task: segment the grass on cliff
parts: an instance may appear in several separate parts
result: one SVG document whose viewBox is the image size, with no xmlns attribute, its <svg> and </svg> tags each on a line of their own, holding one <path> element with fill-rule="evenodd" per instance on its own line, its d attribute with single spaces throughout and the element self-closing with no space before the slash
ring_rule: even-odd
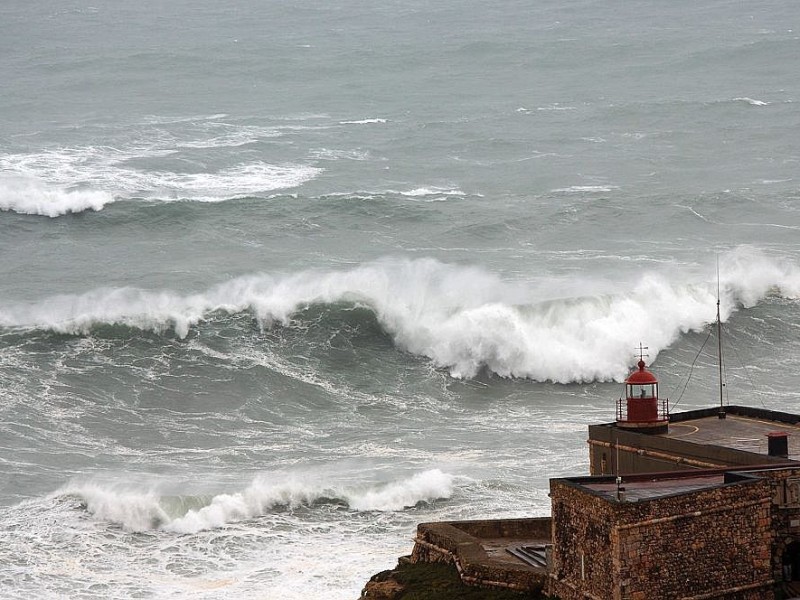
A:
<svg viewBox="0 0 800 600">
<path fill-rule="evenodd" d="M 402 600 L 544 600 L 546 596 L 536 593 L 522 593 L 505 590 L 490 590 L 465 585 L 461 580 L 454 566 L 450 565 L 430 563 L 417 563 L 415 564 L 400 564 L 393 574 L 393 578 L 405 587 L 404 592 L 398 597 Z"/>
</svg>

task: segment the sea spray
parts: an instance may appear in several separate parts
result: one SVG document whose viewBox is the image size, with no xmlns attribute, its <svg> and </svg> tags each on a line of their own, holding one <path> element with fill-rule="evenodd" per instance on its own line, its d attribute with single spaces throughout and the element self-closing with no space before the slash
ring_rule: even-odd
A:
<svg viewBox="0 0 800 600">
<path fill-rule="evenodd" d="M 73 187 L 64 187 L 48 184 L 35 178 L 19 175 L 2 175 L 0 179 L 0 210 L 16 212 L 22 214 L 47 216 L 52 218 L 70 213 L 77 213 L 89 210 L 97 211 L 114 201 L 113 195 L 106 191 Z"/>
<path fill-rule="evenodd" d="M 71 483 L 57 492 L 56 496 L 76 498 L 82 503 L 86 510 L 100 520 L 119 524 L 128 531 L 144 531 L 156 528 L 169 521 L 169 517 L 160 504 L 158 495 L 155 490 L 146 490 L 132 489 L 122 485 L 110 485 L 88 481 L 81 483 Z"/>
<path fill-rule="evenodd" d="M 631 349 L 642 340 L 649 346 L 652 360 L 683 333 L 701 329 L 715 319 L 716 281 L 691 275 L 645 272 L 631 282 L 616 283 L 619 292 L 609 294 L 604 284 L 596 294 L 586 281 L 580 296 L 553 298 L 545 283 L 531 284 L 507 282 L 481 269 L 449 265 L 430 259 L 377 261 L 345 271 L 305 271 L 292 275 L 255 275 L 240 277 L 197 294 L 183 295 L 167 291 L 149 291 L 132 288 L 94 290 L 81 295 L 55 297 L 31 304 L 7 303 L 0 308 L 0 327 L 19 329 L 36 328 L 71 334 L 88 334 L 96 326 L 119 325 L 162 332 L 172 329 L 179 338 L 187 337 L 190 328 L 215 315 L 250 312 L 262 328 L 294 325 L 299 312 L 310 306 L 344 304 L 367 308 L 400 349 L 427 358 L 456 377 L 473 377 L 484 368 L 498 375 L 561 383 L 618 380 L 624 377 L 632 359 Z M 791 298 L 800 294 L 800 269 L 796 266 L 744 248 L 722 257 L 721 312 L 724 320 L 739 306 L 752 306 L 773 292 Z"/>
<path fill-rule="evenodd" d="M 411 507 L 421 502 L 428 502 L 439 499 L 452 497 L 454 489 L 454 476 L 437 469 L 433 469 L 416 474 L 409 479 L 399 482 L 394 482 L 382 487 L 374 488 L 355 493 L 347 493 L 346 497 L 348 504 L 352 509 L 362 511 L 396 511 Z"/>
<path fill-rule="evenodd" d="M 176 496 L 165 493 L 159 485 L 147 486 L 102 482 L 90 480 L 71 482 L 55 493 L 55 497 L 76 498 L 90 515 L 99 520 L 117 524 L 127 531 L 145 531 L 158 529 L 183 534 L 224 527 L 228 524 L 262 516 L 274 510 L 295 510 L 301 507 L 312 507 L 319 503 L 338 505 L 351 511 L 401 511 L 421 503 L 450 498 L 454 492 L 456 477 L 432 468 L 398 481 L 350 486 L 300 479 L 283 480 L 267 474 L 257 476 L 245 489 L 216 495 Z"/>
</svg>

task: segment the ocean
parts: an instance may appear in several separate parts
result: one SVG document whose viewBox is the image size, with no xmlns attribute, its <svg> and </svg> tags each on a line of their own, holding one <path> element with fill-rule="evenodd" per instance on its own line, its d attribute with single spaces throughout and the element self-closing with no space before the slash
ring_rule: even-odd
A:
<svg viewBox="0 0 800 600">
<path fill-rule="evenodd" d="M 502 0 L 498 2 L 395 0 L 208 1 L 5 0 L 0 18 L 0 598 L 356 599 L 368 578 L 411 550 L 415 525 L 422 521 L 549 514 L 548 478 L 587 473 L 586 425 L 615 419 L 615 404 L 640 343 L 674 411 L 711 406 L 719 401 L 714 321 L 718 291 L 724 332 L 725 403 L 800 411 L 800 5 L 794 0 L 629 0 Z"/>
</svg>

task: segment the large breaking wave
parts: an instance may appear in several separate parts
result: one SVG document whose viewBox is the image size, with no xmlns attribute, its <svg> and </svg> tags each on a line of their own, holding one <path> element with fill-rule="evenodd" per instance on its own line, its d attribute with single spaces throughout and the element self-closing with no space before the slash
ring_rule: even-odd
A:
<svg viewBox="0 0 800 600">
<path fill-rule="evenodd" d="M 142 531 L 158 529 L 180 533 L 194 533 L 261 516 L 273 510 L 311 507 L 317 504 L 335 504 L 354 511 L 398 511 L 437 500 L 450 498 L 454 489 L 454 476 L 434 468 L 397 481 L 360 487 L 327 486 L 303 480 L 274 481 L 268 476 L 257 477 L 244 490 L 205 496 L 174 496 L 161 494 L 156 488 L 143 489 L 130 486 L 91 481 L 73 482 L 56 492 L 57 497 L 75 497 L 95 518 L 117 524 L 129 531 Z"/>
<path fill-rule="evenodd" d="M 31 304 L 4 304 L 0 309 L 0 327 L 17 330 L 40 329 L 83 336 L 97 327 L 116 325 L 186 337 L 191 328 L 219 313 L 251 313 L 261 328 L 294 325 L 296 317 L 312 306 L 344 305 L 369 310 L 399 349 L 428 358 L 457 377 L 472 377 L 484 368 L 502 376 L 566 383 L 623 379 L 630 365 L 633 347 L 642 340 L 649 346 L 652 360 L 683 333 L 701 329 L 715 318 L 717 284 L 712 273 L 694 276 L 647 273 L 628 283 L 580 281 L 580 294 L 571 293 L 556 279 L 530 283 L 509 283 L 482 269 L 444 264 L 432 259 L 372 262 L 346 271 L 306 271 L 291 275 L 261 274 L 241 277 L 196 294 L 126 288 L 98 289 L 79 295 L 56 296 Z M 751 307 L 772 293 L 793 298 L 800 296 L 800 268 L 743 247 L 721 258 L 721 311 L 724 320 L 739 306 Z"/>
</svg>

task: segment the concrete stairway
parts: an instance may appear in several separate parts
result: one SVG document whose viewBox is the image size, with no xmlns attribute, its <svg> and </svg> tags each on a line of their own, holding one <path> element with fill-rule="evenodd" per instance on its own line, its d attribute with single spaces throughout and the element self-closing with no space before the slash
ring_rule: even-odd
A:
<svg viewBox="0 0 800 600">
<path fill-rule="evenodd" d="M 520 546 L 507 549 L 507 552 L 531 566 L 539 568 L 547 569 L 546 550 L 546 545 L 530 545 L 528 546 Z"/>
<path fill-rule="evenodd" d="M 783 586 L 784 598 L 788 600 L 800 598 L 800 581 L 791 581 L 789 582 L 784 582 Z"/>
</svg>

